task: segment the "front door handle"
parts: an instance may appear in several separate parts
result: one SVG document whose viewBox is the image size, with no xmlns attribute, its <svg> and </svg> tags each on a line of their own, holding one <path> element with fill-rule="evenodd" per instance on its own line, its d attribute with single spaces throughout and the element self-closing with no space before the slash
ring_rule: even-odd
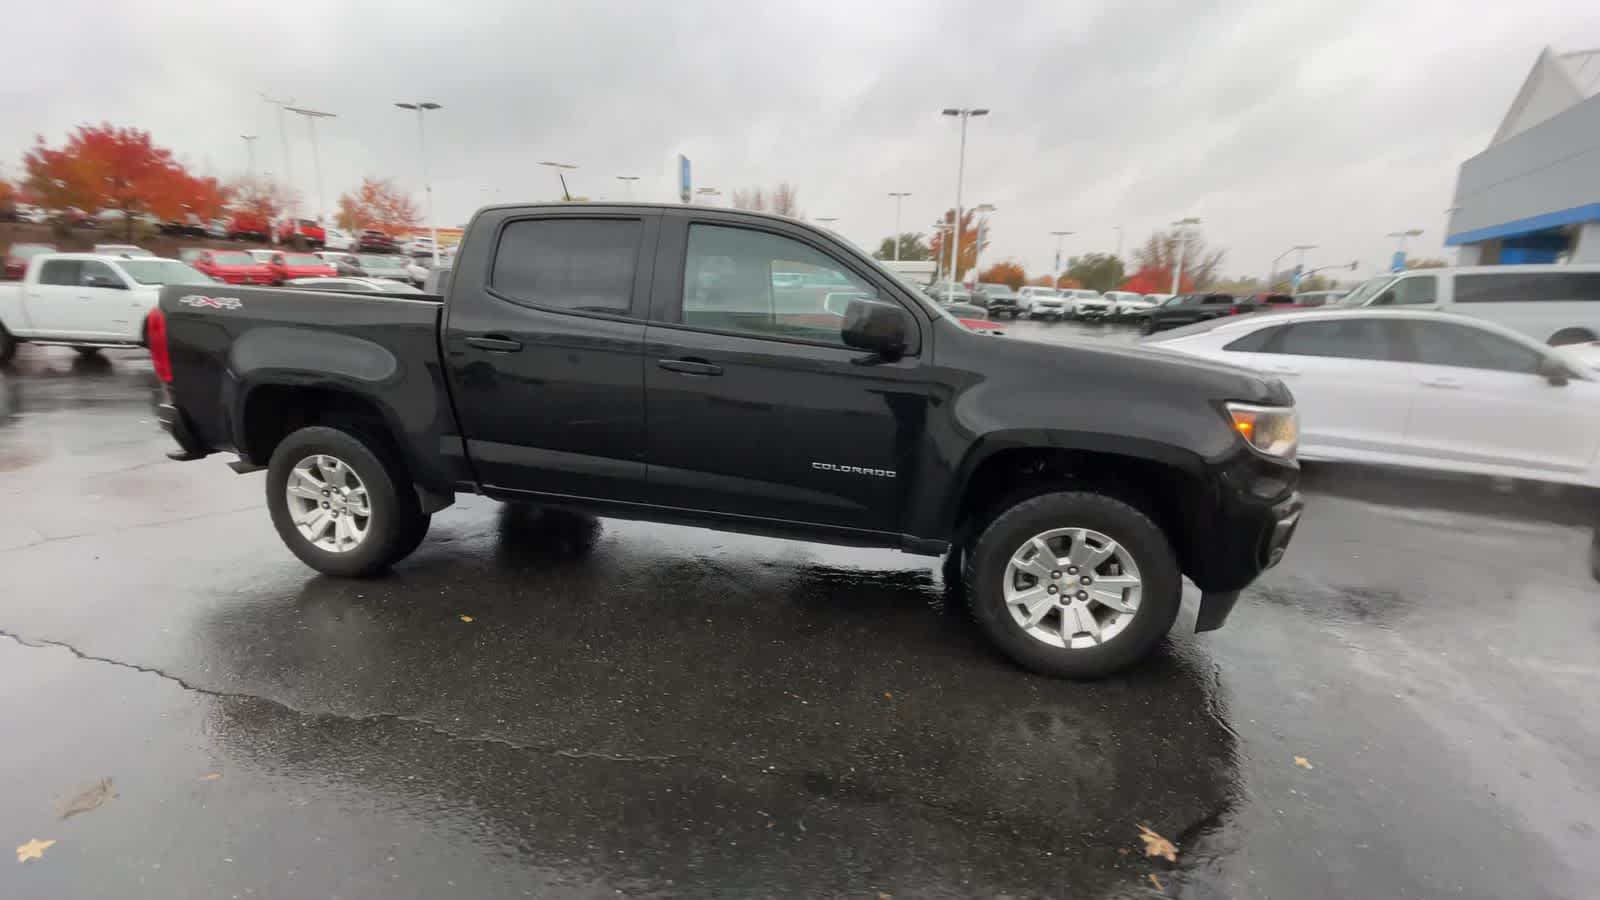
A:
<svg viewBox="0 0 1600 900">
<path fill-rule="evenodd" d="M 1426 386 L 1444 389 L 1459 389 L 1463 386 L 1461 382 L 1455 379 L 1446 377 L 1430 377 L 1421 379 L 1421 383 Z"/>
<path fill-rule="evenodd" d="M 1266 370 L 1271 374 L 1283 376 L 1287 376 L 1300 375 L 1300 370 L 1288 367 L 1270 367 Z"/>
<path fill-rule="evenodd" d="M 470 346 L 493 352 L 508 353 L 517 352 L 521 350 L 523 346 L 521 342 L 509 339 L 499 335 L 487 335 L 480 337 L 468 337 L 465 342 Z"/>
<path fill-rule="evenodd" d="M 719 376 L 723 374 L 722 367 L 697 359 L 663 359 L 658 361 L 658 366 L 665 370 L 684 374 L 704 376 Z"/>
</svg>

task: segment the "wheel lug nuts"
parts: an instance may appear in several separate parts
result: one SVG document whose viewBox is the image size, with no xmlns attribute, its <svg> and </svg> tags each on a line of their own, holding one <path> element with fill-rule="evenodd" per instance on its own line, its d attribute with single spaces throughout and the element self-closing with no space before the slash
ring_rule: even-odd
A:
<svg viewBox="0 0 1600 900">
<path fill-rule="evenodd" d="M 1077 598 L 1080 600 L 1088 600 L 1088 594 L 1080 590 L 1077 594 Z"/>
<path fill-rule="evenodd" d="M 1054 571 L 1050 574 L 1052 579 L 1059 579 L 1063 574 L 1059 571 Z"/>
<path fill-rule="evenodd" d="M 320 505 L 325 509 L 330 508 L 330 502 L 325 501 Z"/>
<path fill-rule="evenodd" d="M 1051 594 L 1055 594 L 1059 591 L 1056 586 L 1052 585 L 1047 588 L 1047 592 Z"/>
<path fill-rule="evenodd" d="M 1078 570 L 1077 566 L 1070 566 L 1067 570 L 1068 575 L 1073 575 L 1077 574 Z"/>
<path fill-rule="evenodd" d="M 1080 580 L 1082 584 L 1087 585 L 1092 584 L 1092 579 L 1089 575 L 1084 575 Z"/>
</svg>

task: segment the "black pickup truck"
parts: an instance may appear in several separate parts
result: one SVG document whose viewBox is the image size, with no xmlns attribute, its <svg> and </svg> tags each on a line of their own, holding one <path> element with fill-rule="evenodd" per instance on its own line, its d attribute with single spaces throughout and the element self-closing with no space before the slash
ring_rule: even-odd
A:
<svg viewBox="0 0 1600 900">
<path fill-rule="evenodd" d="M 1073 677 L 1101 676 L 1144 656 L 1175 623 L 1184 574 L 1202 590 L 1196 630 L 1220 627 L 1242 589 L 1281 556 L 1301 513 L 1291 394 L 1276 380 L 1146 347 L 1060 346 L 976 334 L 837 235 L 787 218 L 690 206 L 567 204 L 488 207 L 473 217 L 443 297 L 215 286 L 168 288 L 149 321 L 152 357 L 167 394 L 160 415 L 187 460 L 232 450 L 238 472 L 266 468 L 266 500 L 280 537 L 307 565 L 327 574 L 358 576 L 379 572 L 409 554 L 423 538 L 431 516 L 462 491 L 622 517 L 948 556 L 979 625 L 1015 661 L 1041 672 Z"/>
</svg>

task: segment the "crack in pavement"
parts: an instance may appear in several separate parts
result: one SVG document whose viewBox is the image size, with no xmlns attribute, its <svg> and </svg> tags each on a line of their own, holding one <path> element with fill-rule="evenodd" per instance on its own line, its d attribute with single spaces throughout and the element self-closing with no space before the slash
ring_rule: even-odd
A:
<svg viewBox="0 0 1600 900">
<path fill-rule="evenodd" d="M 0 554 L 11 553 L 51 543 L 89 537 L 94 537 L 123 532 L 234 514 L 259 509 L 262 504 L 256 503 L 252 505 L 132 524 L 118 527 L 115 532 L 94 531 L 62 535 L 46 536 L 30 542 L 0 548 Z M 29 527 L 36 534 L 43 533 Z"/>
<path fill-rule="evenodd" d="M 33 649 L 61 649 L 81 660 L 99 663 L 154 676 L 177 685 L 185 691 L 213 698 L 262 702 L 270 704 L 300 717 L 334 719 L 359 723 L 399 723 L 419 728 L 453 741 L 496 745 L 523 752 L 547 754 L 570 759 L 595 759 L 614 762 L 635 763 L 668 762 L 699 758 L 688 754 L 619 754 L 563 748 L 522 742 L 485 734 L 466 734 L 454 732 L 428 719 L 401 713 L 383 712 L 364 714 L 339 713 L 328 710 L 304 710 L 270 697 L 203 687 L 160 669 L 89 654 L 68 643 L 49 639 L 30 639 L 0 628 L 0 637 L 6 638 L 21 646 Z"/>
</svg>

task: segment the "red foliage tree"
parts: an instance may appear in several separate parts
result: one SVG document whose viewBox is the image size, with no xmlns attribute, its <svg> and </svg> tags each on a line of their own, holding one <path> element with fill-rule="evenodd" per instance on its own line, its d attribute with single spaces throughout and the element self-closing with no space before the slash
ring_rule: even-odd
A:
<svg viewBox="0 0 1600 900">
<path fill-rule="evenodd" d="M 414 199 L 395 185 L 393 179 L 366 177 L 355 191 L 342 194 L 338 201 L 337 225 L 342 229 L 354 231 L 366 228 L 375 228 L 391 235 L 398 235 L 416 228 L 420 223 L 421 217 Z"/>
<path fill-rule="evenodd" d="M 989 244 L 986 233 L 982 248 L 979 245 L 979 237 L 975 212 L 969 208 L 962 216 L 960 242 L 957 248 L 956 280 L 960 281 L 975 266 L 980 251 Z M 944 227 L 936 228 L 930 242 L 932 259 L 939 261 L 941 271 L 947 271 L 948 264 L 950 224 L 954 221 L 954 209 L 946 211 L 940 221 Z"/>
<path fill-rule="evenodd" d="M 979 282 L 990 283 L 1003 283 L 1015 290 L 1020 288 L 1028 282 L 1026 273 L 1021 264 L 1013 260 L 1003 260 L 992 265 L 981 272 L 978 277 Z"/>
<path fill-rule="evenodd" d="M 38 136 L 33 150 L 23 156 L 30 190 L 41 199 L 40 205 L 57 212 L 75 208 L 91 213 L 104 209 L 121 212 L 127 237 L 132 240 L 134 218 L 147 213 L 169 220 L 181 215 L 193 181 L 168 149 L 155 145 L 147 131 L 104 124 L 97 126 L 79 126 L 60 148 L 51 148 Z"/>
</svg>

